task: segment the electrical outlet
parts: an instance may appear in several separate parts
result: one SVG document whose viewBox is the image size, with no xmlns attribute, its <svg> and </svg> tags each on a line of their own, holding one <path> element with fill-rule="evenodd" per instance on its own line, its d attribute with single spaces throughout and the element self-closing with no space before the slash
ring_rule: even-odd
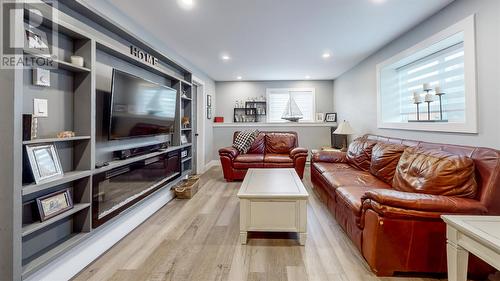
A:
<svg viewBox="0 0 500 281">
<path fill-rule="evenodd" d="M 48 100 L 46 99 L 34 99 L 33 102 L 33 116 L 36 117 L 48 117 Z"/>
</svg>

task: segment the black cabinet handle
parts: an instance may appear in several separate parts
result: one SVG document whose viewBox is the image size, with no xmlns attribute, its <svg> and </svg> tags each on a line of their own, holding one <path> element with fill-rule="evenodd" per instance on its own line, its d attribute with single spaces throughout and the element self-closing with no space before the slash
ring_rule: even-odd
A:
<svg viewBox="0 0 500 281">
<path fill-rule="evenodd" d="M 199 136 L 199 134 L 197 133 L 195 133 L 195 136 Z"/>
</svg>

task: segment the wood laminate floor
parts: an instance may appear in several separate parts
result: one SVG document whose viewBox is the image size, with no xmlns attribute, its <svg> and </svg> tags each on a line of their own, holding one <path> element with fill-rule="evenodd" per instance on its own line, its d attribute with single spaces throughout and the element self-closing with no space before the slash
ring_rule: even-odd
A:
<svg viewBox="0 0 500 281">
<path fill-rule="evenodd" d="M 201 177 L 201 189 L 192 200 L 174 199 L 74 278 L 74 280 L 118 280 L 183 281 L 187 280 L 200 281 L 225 280 L 229 281 L 248 280 L 288 281 L 323 280 L 358 281 L 365 280 L 410 281 L 437 280 L 412 277 L 377 278 L 369 269 L 365 261 L 335 221 L 332 216 L 310 189 L 309 168 L 303 181 L 310 192 L 310 197 L 308 205 L 307 240 L 305 247 L 299 246 L 293 235 L 279 234 L 250 237 L 247 245 L 239 245 L 239 201 L 236 195 L 241 183 L 225 183 L 220 167 L 214 167 Z"/>
</svg>

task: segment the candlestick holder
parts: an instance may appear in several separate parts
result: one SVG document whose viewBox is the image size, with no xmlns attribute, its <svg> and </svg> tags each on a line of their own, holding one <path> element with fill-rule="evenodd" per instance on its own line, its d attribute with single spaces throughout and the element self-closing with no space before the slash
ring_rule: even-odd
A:
<svg viewBox="0 0 500 281">
<path fill-rule="evenodd" d="M 423 103 L 419 101 L 415 101 L 414 103 L 416 106 L 416 113 L 417 121 L 420 121 L 420 115 L 419 108 L 419 104 Z"/>
<path fill-rule="evenodd" d="M 431 120 L 431 116 L 430 105 L 433 101 L 426 100 L 425 102 L 427 103 L 427 116 L 428 116 L 427 120 L 429 121 Z"/>
<path fill-rule="evenodd" d="M 436 94 L 439 98 L 439 104 L 440 116 L 440 120 L 443 120 L 443 116 L 442 101 L 442 96 L 446 94 L 444 93 L 437 93 L 436 91 Z"/>
</svg>

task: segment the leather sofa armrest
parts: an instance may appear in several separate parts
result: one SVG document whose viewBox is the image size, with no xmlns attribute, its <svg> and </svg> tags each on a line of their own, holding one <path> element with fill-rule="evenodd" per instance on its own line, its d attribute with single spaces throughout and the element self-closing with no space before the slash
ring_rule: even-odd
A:
<svg viewBox="0 0 500 281">
<path fill-rule="evenodd" d="M 232 159 L 236 158 L 239 154 L 239 151 L 233 147 L 227 147 L 219 149 L 219 155 L 222 156 L 228 156 Z"/>
<path fill-rule="evenodd" d="M 312 161 L 315 162 L 320 162 L 339 163 L 347 163 L 346 153 L 345 152 L 335 151 L 321 151 L 314 153 L 312 156 Z"/>
<path fill-rule="evenodd" d="M 308 153 L 308 149 L 299 147 L 296 147 L 290 151 L 290 157 L 293 159 L 299 156 L 306 156 L 307 158 Z"/>
<path fill-rule="evenodd" d="M 414 211 L 419 212 L 429 212 L 438 214 L 443 213 L 470 214 L 485 214 L 488 212 L 486 207 L 477 200 L 465 198 L 426 194 L 416 193 L 402 192 L 394 190 L 385 189 L 369 190 L 362 197 L 363 205 L 363 209 L 367 208 L 371 208 L 380 213 L 386 210 L 390 210 L 394 211 L 394 208 L 399 209 L 406 210 L 410 212 Z"/>
</svg>

